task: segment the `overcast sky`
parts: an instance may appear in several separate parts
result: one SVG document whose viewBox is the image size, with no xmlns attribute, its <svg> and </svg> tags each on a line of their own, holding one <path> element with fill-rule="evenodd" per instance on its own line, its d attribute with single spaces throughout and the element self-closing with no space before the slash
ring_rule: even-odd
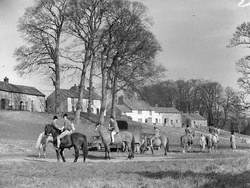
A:
<svg viewBox="0 0 250 188">
<path fill-rule="evenodd" d="M 148 8 L 149 14 L 152 18 L 154 22 L 152 29 L 162 47 L 162 52 L 158 53 L 157 61 L 166 67 L 168 71 L 166 79 L 180 79 L 201 78 L 208 79 L 220 82 L 224 86 L 228 86 L 237 87 L 236 81 L 239 75 L 236 71 L 235 62 L 241 57 L 245 55 L 250 54 L 250 50 L 238 48 L 225 48 L 237 26 L 246 21 L 250 21 L 250 6 L 239 6 L 240 0 L 141 0 Z M 42 81 L 39 77 L 32 76 L 19 77 L 12 69 L 17 63 L 13 55 L 14 49 L 23 44 L 20 34 L 16 29 L 18 18 L 23 14 L 26 7 L 32 5 L 33 0 L 0 0 L 0 79 L 2 80 L 5 76 L 9 77 L 11 83 L 35 86 L 42 91 L 48 90 L 52 89 L 51 83 L 46 80 Z M 62 87 L 69 88 L 72 83 L 67 83 L 64 79 Z M 241 5 L 247 5 L 249 1 L 240 4 Z"/>
</svg>

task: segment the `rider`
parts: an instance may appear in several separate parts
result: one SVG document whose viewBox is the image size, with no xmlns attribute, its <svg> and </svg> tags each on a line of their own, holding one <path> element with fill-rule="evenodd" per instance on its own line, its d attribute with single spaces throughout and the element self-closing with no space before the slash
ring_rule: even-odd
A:
<svg viewBox="0 0 250 188">
<path fill-rule="evenodd" d="M 188 123 L 185 129 L 185 131 L 186 135 L 190 136 L 193 143 L 193 139 L 192 132 L 191 128 L 189 124 Z"/>
<path fill-rule="evenodd" d="M 158 127 L 154 127 L 154 135 L 150 140 L 151 144 L 150 142 L 151 146 L 153 146 L 153 140 L 160 137 L 161 136 L 160 133 L 160 129 Z"/>
<path fill-rule="evenodd" d="M 52 125 L 53 125 L 58 128 L 59 128 L 57 124 L 58 117 L 56 116 L 53 117 Z"/>
<path fill-rule="evenodd" d="M 74 124 L 68 119 L 68 115 L 66 114 L 63 115 L 64 121 L 64 125 L 62 129 L 64 131 L 59 135 L 57 137 L 57 148 L 59 148 L 60 144 L 60 139 L 67 135 L 73 134 L 72 133 L 75 129 Z"/>
<path fill-rule="evenodd" d="M 111 136 L 111 143 L 114 143 L 114 136 L 119 133 L 119 129 L 116 121 L 114 117 L 114 116 L 111 115 L 110 118 L 109 125 L 109 129 Z"/>
</svg>

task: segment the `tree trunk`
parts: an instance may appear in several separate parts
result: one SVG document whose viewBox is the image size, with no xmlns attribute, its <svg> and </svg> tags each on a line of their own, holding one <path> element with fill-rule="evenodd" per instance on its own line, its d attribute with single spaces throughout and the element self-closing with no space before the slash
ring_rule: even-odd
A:
<svg viewBox="0 0 250 188">
<path fill-rule="evenodd" d="M 93 76 L 95 63 L 95 59 L 93 56 L 90 69 L 89 84 L 88 99 L 88 104 L 87 111 L 89 115 L 91 112 L 92 101 L 93 85 Z"/>
<path fill-rule="evenodd" d="M 101 105 L 99 118 L 99 122 L 102 124 L 104 123 L 105 119 L 104 120 L 104 115 L 106 107 L 107 99 L 107 84 L 108 86 L 107 77 L 107 73 L 106 69 L 103 69 L 102 72 L 102 92 Z"/>
<path fill-rule="evenodd" d="M 111 110 L 111 114 L 114 118 L 116 117 L 116 113 L 114 112 L 116 112 L 115 107 L 116 107 L 117 95 L 116 88 L 117 90 L 117 78 L 115 74 L 114 76 L 112 86 L 112 97 Z"/>
<path fill-rule="evenodd" d="M 60 30 L 57 36 L 56 44 L 55 49 L 55 54 L 54 58 L 55 70 L 54 69 L 55 75 L 55 85 L 54 83 L 55 87 L 55 113 L 59 113 L 59 107 L 60 103 L 59 99 L 60 81 L 60 73 L 59 56 L 59 52 L 60 36 L 60 32 L 61 32 Z"/>
<path fill-rule="evenodd" d="M 83 102 L 83 91 L 85 87 L 85 83 L 86 69 L 87 65 L 86 67 L 86 63 L 82 65 L 84 66 L 83 67 L 81 77 L 80 83 L 79 87 L 78 100 L 76 108 L 75 119 L 77 125 L 79 125 L 80 121 L 80 114 L 82 110 Z"/>
</svg>

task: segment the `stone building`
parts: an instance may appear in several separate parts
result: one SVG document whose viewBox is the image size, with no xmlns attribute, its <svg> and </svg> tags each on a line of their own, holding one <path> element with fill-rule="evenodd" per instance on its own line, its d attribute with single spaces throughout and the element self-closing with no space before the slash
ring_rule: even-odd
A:
<svg viewBox="0 0 250 188">
<path fill-rule="evenodd" d="M 69 89 L 60 89 L 59 92 L 59 112 L 75 112 L 76 110 L 76 106 L 78 101 L 79 87 L 75 85 Z M 91 112 L 95 114 L 99 114 L 101 105 L 101 97 L 97 94 L 94 92 L 92 93 L 91 108 Z M 55 108 L 55 92 L 54 92 L 50 94 L 47 99 L 47 106 L 48 112 L 54 112 Z M 84 89 L 83 94 L 83 107 L 82 111 L 85 112 L 87 112 L 88 100 L 88 90 Z"/>
<path fill-rule="evenodd" d="M 18 110 L 36 112 L 45 112 L 46 105 L 45 104 L 45 95 L 35 88 L 33 87 L 26 86 L 20 85 L 16 85 L 9 83 L 9 79 L 5 76 L 4 81 L 0 81 L 0 109 L 3 110 Z"/>
</svg>

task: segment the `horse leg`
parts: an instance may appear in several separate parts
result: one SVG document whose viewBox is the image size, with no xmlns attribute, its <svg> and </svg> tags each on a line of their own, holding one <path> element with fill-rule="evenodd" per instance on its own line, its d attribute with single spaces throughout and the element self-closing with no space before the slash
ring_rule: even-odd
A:
<svg viewBox="0 0 250 188">
<path fill-rule="evenodd" d="M 56 151 L 57 161 L 60 162 L 60 157 L 59 152 L 56 148 Z"/>
<path fill-rule="evenodd" d="M 60 149 L 60 154 L 62 158 L 63 162 L 66 162 L 65 158 L 63 153 L 64 149 Z"/>
<path fill-rule="evenodd" d="M 150 148 L 153 156 L 154 152 L 153 150 L 154 150 L 152 145 L 151 144 Z"/>
<path fill-rule="evenodd" d="M 43 145 L 43 155 L 45 159 L 46 157 L 46 145 Z"/>
<path fill-rule="evenodd" d="M 75 157 L 74 162 L 77 162 L 79 155 L 79 148 L 76 146 L 74 146 L 75 153 Z"/>
</svg>

